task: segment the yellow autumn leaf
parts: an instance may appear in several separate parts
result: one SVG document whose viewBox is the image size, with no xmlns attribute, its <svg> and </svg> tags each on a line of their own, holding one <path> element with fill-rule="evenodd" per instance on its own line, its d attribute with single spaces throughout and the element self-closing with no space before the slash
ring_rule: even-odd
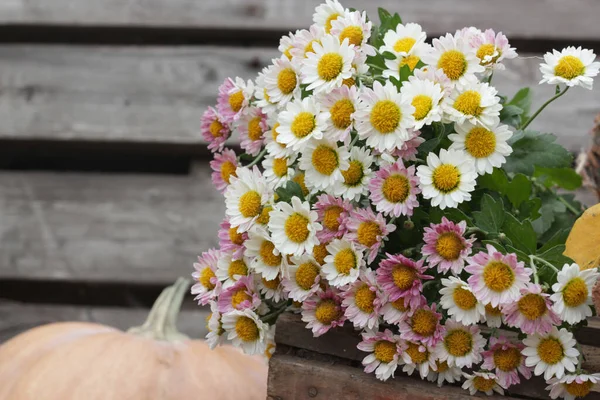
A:
<svg viewBox="0 0 600 400">
<path fill-rule="evenodd" d="M 579 265 L 581 269 L 588 269 L 600 266 L 600 203 L 585 211 L 581 217 L 577 219 L 567 239 L 564 255 L 571 258 Z"/>
</svg>

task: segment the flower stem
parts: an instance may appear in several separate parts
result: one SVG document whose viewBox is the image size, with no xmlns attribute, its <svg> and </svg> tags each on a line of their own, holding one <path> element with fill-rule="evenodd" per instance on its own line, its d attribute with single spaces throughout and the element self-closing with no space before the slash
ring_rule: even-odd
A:
<svg viewBox="0 0 600 400">
<path fill-rule="evenodd" d="M 542 105 L 519 129 L 521 130 L 525 130 L 530 124 L 545 108 L 547 106 L 555 100 L 557 99 L 566 93 L 569 89 L 568 85 L 563 91 L 561 91 Z"/>
<path fill-rule="evenodd" d="M 549 267 L 557 273 L 560 271 L 555 267 L 555 266 L 544 259 L 536 256 L 534 255 L 530 255 L 531 260 L 535 260 Z"/>
<path fill-rule="evenodd" d="M 266 146 L 256 157 L 251 163 L 246 166 L 249 168 L 250 168 L 257 164 L 264 156 L 266 154 L 267 150 Z"/>
<path fill-rule="evenodd" d="M 535 284 L 539 284 L 539 278 L 537 268 L 534 261 L 534 256 L 532 255 L 530 255 L 530 265 L 533 272 L 534 278 L 534 282 Z"/>
<path fill-rule="evenodd" d="M 359 135 L 356 133 L 355 137 L 353 139 L 350 144 L 349 148 L 352 148 L 359 139 Z"/>
</svg>

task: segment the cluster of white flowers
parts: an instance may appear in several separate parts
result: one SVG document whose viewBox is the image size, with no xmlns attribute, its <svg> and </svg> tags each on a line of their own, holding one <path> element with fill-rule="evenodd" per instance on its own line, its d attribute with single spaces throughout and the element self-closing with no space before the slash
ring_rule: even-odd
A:
<svg viewBox="0 0 600 400">
<path fill-rule="evenodd" d="M 219 232 L 220 249 L 204 252 L 195 265 L 193 292 L 202 305 L 211 304 L 208 341 L 213 347 L 228 339 L 250 354 L 274 352 L 274 321 L 283 310 L 299 312 L 316 337 L 348 321 L 362 332 L 365 370 L 385 381 L 401 366 L 409 375 L 417 370 L 421 377 L 439 383 L 465 380 L 463 387 L 471 391 L 500 392 L 535 373 L 550 381 L 551 395 L 572 398 L 587 393 L 598 378 L 581 371 L 579 350 L 567 325 L 576 324 L 592 314 L 590 292 L 598 274 L 595 269 L 581 271 L 577 265 L 564 265 L 551 289 L 539 283 L 534 261 L 529 269 L 514 255 L 479 242 L 464 222 L 444 218 L 417 231 L 411 218 L 419 210 L 448 210 L 470 201 L 479 177 L 502 166 L 511 153 L 512 128 L 500 122 L 501 99 L 490 82 L 494 71 L 504 69 L 503 61 L 518 56 L 503 34 L 469 27 L 433 40 L 431 46 L 418 23 L 396 24 L 374 41 L 372 24 L 364 12 L 347 10 L 336 0 L 328 0 L 316 9 L 313 26 L 281 38 L 280 55 L 252 81 L 227 79 L 219 89 L 218 104 L 203 115 L 202 133 L 215 155 L 211 164 L 214 184 L 225 196 L 226 215 Z M 570 48 L 546 56 L 541 68 L 544 82 L 589 88 L 600 66 L 591 50 Z M 242 148 L 253 161 L 245 166 L 233 150 L 225 148 L 227 138 L 238 131 Z M 528 336 L 522 341 L 504 333 L 484 333 L 479 326 L 516 328 Z M 402 234 L 418 235 L 420 244 L 412 249 L 398 248 Z M 433 299 L 426 292 L 426 285 L 438 283 Z M 426 141 L 434 151 L 422 151 Z"/>
</svg>

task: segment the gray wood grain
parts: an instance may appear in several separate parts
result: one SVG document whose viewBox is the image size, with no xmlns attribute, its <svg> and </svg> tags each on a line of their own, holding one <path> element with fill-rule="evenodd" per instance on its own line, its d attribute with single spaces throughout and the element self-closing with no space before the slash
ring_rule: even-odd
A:
<svg viewBox="0 0 600 400">
<path fill-rule="evenodd" d="M 114 26 L 165 27 L 201 29 L 225 29 L 290 30 L 307 27 L 312 21 L 312 13 L 321 0 L 201 0 L 131 0 L 126 2 L 119 0 L 107 0 L 92 2 L 65 0 L 5 0 L 0 3 L 0 25 L 23 25 Z M 419 22 L 428 31 L 437 34 L 454 31 L 463 27 L 472 25 L 500 30 L 511 36 L 521 38 L 588 39 L 597 40 L 600 36 L 600 27 L 597 23 L 597 17 L 600 13 L 600 3 L 595 0 L 580 0 L 567 2 L 559 0 L 508 0 L 500 1 L 460 0 L 430 0 L 426 1 L 410 0 L 399 2 L 395 0 L 380 0 L 376 2 L 365 0 L 343 0 L 344 6 L 367 10 L 372 19 L 377 20 L 377 7 L 383 7 L 392 12 L 398 11 L 405 22 Z"/>
</svg>

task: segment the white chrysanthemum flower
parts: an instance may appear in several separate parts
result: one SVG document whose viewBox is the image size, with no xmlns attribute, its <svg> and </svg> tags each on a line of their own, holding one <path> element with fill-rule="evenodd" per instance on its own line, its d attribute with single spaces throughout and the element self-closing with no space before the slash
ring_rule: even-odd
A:
<svg viewBox="0 0 600 400">
<path fill-rule="evenodd" d="M 544 56 L 545 63 L 540 64 L 540 68 L 543 78 L 540 83 L 558 84 L 563 83 L 570 87 L 578 85 L 589 90 L 593 89 L 593 78 L 598 75 L 600 68 L 600 62 L 594 62 L 596 56 L 592 50 L 572 47 L 571 45 L 560 52 L 554 49 L 552 53 L 546 53 Z"/>
<path fill-rule="evenodd" d="M 312 253 L 313 247 L 320 242 L 316 236 L 316 232 L 322 229 L 322 226 L 317 222 L 318 216 L 316 211 L 311 211 L 309 202 L 303 202 L 296 196 L 291 199 L 291 205 L 284 202 L 279 202 L 274 205 L 274 209 L 270 213 L 270 219 L 268 226 L 271 233 L 273 242 L 278 250 L 284 254 L 299 256 L 305 253 Z"/>
<path fill-rule="evenodd" d="M 446 382 L 451 383 L 459 382 L 463 376 L 462 369 L 458 367 L 449 367 L 446 361 L 442 361 L 436 360 L 436 367 L 435 371 L 430 372 L 427 378 L 429 382 L 436 382 L 439 388 Z"/>
<path fill-rule="evenodd" d="M 222 326 L 221 315 L 218 310 L 217 302 L 213 300 L 210 304 L 210 308 L 211 312 L 207 319 L 207 328 L 208 332 L 205 338 L 206 343 L 208 344 L 211 349 L 213 349 L 225 341 L 225 332 Z"/>
<path fill-rule="evenodd" d="M 464 201 L 468 201 L 472 198 L 470 193 L 475 189 L 477 174 L 473 162 L 467 158 L 463 152 L 441 149 L 439 157 L 433 153 L 429 153 L 427 160 L 427 165 L 422 165 L 418 167 L 417 171 L 423 196 L 426 199 L 431 199 L 432 206 L 438 206 L 442 209 L 448 208 L 454 208 Z"/>
<path fill-rule="evenodd" d="M 298 99 L 288 103 L 285 110 L 280 112 L 278 120 L 279 123 L 277 141 L 285 145 L 295 151 L 302 151 L 307 142 L 311 139 L 323 139 L 323 134 L 327 128 L 327 122 L 330 116 L 329 113 L 321 111 L 321 106 L 312 96 L 300 100 Z"/>
<path fill-rule="evenodd" d="M 497 90 L 487 83 L 478 81 L 474 79 L 467 84 L 456 87 L 450 96 L 445 97 L 442 105 L 444 113 L 444 120 L 451 121 L 461 124 L 467 121 L 475 125 L 487 127 L 492 127 L 498 124 L 500 120 L 499 117 L 502 106 L 500 103 L 500 99 L 497 95 Z"/>
<path fill-rule="evenodd" d="M 296 154 L 291 148 L 282 143 L 278 140 L 280 123 L 276 121 L 279 115 L 275 114 L 267 120 L 268 124 L 271 128 L 264 133 L 265 147 L 269 156 L 277 158 L 286 157 L 291 155 Z"/>
<path fill-rule="evenodd" d="M 355 51 L 370 55 L 376 55 L 375 48 L 368 43 L 371 36 L 372 24 L 367 18 L 366 12 L 354 11 L 346 11 L 344 15 L 331 22 L 332 27 L 330 31 L 331 35 L 338 37 L 340 42 L 342 42 L 346 39 L 348 39 L 350 45 L 355 45 Z"/>
<path fill-rule="evenodd" d="M 296 32 L 294 37 L 293 46 L 289 53 L 292 55 L 292 61 L 296 66 L 299 71 L 302 66 L 303 62 L 309 54 L 314 53 L 314 49 L 313 46 L 321 41 L 325 34 L 325 30 L 314 24 L 310 26 L 309 30 L 303 29 Z"/>
<path fill-rule="evenodd" d="M 452 316 L 456 321 L 466 325 L 473 325 L 479 323 L 485 316 L 485 306 L 478 302 L 467 283 L 456 277 L 450 277 L 447 279 L 442 279 L 441 281 L 444 288 L 440 290 L 441 297 L 440 304 L 444 309 L 448 310 L 448 315 Z"/>
<path fill-rule="evenodd" d="M 522 354 L 527 357 L 524 364 L 528 367 L 535 367 L 534 374 L 537 376 L 544 374 L 544 379 L 548 380 L 553 377 L 562 378 L 565 374 L 565 369 L 570 372 L 574 372 L 578 361 L 579 351 L 575 348 L 576 342 L 572 333 L 563 328 L 559 330 L 554 326 L 552 331 L 545 335 L 529 335 L 523 341 L 526 348 L 522 350 Z"/>
<path fill-rule="evenodd" d="M 251 355 L 264 353 L 266 346 L 265 336 L 268 329 L 268 325 L 261 321 L 257 314 L 249 308 L 244 310 L 235 310 L 222 315 L 222 324 L 223 328 L 227 333 L 227 339 L 232 341 L 234 346 L 242 348 L 245 353 Z"/>
<path fill-rule="evenodd" d="M 360 273 L 359 279 L 345 289 L 342 293 L 343 300 L 342 305 L 345 309 L 345 314 L 348 320 L 352 322 L 355 328 L 377 329 L 379 325 L 379 312 L 381 304 L 382 291 L 377 283 L 374 270 L 363 268 Z"/>
<path fill-rule="evenodd" d="M 409 131 L 414 125 L 414 116 L 415 109 L 408 98 L 403 97 L 392 83 L 388 81 L 385 86 L 375 80 L 372 89 L 364 87 L 360 97 L 359 107 L 355 114 L 357 125 L 357 132 L 361 139 L 366 139 L 367 145 L 381 152 L 390 151 L 401 148 L 404 143 L 411 138 Z"/>
<path fill-rule="evenodd" d="M 263 208 L 271 198 L 272 194 L 263 176 L 256 166 L 252 170 L 243 166 L 236 169 L 236 176 L 230 176 L 230 184 L 225 192 L 226 215 L 228 216 L 231 227 L 238 227 L 238 232 L 241 233 L 248 231 L 260 215 Z"/>
<path fill-rule="evenodd" d="M 408 375 L 412 375 L 414 371 L 418 369 L 421 379 L 425 379 L 428 378 L 429 374 L 436 369 L 436 358 L 434 350 L 432 347 L 421 344 L 408 341 L 403 341 L 403 351 L 401 355 L 404 363 L 403 369 Z"/>
<path fill-rule="evenodd" d="M 581 373 L 577 374 L 568 374 L 559 379 L 554 378 L 548 381 L 549 385 L 545 389 L 550 391 L 549 395 L 553 399 L 560 397 L 564 398 L 566 400 L 573 400 L 587 396 L 593 388 L 597 388 L 600 381 L 600 374 L 592 374 Z"/>
<path fill-rule="evenodd" d="M 289 267 L 289 277 L 283 279 L 282 283 L 286 292 L 288 292 L 290 298 L 298 302 L 302 302 L 315 293 L 320 290 L 321 274 L 321 268 L 312 256 L 305 254 L 299 257 L 291 257 L 292 262 Z"/>
<path fill-rule="evenodd" d="M 344 146 L 338 146 L 337 142 L 325 139 L 310 141 L 306 146 L 299 161 L 299 168 L 305 171 L 305 183 L 308 188 L 313 188 L 321 190 L 325 190 L 334 186 L 344 179 L 341 171 L 349 168 L 349 164 L 348 160 L 350 155 Z"/>
<path fill-rule="evenodd" d="M 480 330 L 476 325 L 472 326 L 466 326 L 459 323 L 454 320 L 447 320 L 445 324 L 446 331 L 442 339 L 437 345 L 435 349 L 436 355 L 439 361 L 446 361 L 449 366 L 465 367 L 470 368 L 472 365 L 477 364 L 482 360 L 482 355 L 483 349 L 486 343 L 486 339 L 481 335 Z"/>
<path fill-rule="evenodd" d="M 276 114 L 278 108 L 278 104 L 272 102 L 267 92 L 265 78 L 265 74 L 269 72 L 269 67 L 265 67 L 258 75 L 255 81 L 255 89 L 254 96 L 256 100 L 255 105 L 261 109 L 263 113 L 269 118 Z"/>
<path fill-rule="evenodd" d="M 364 255 L 362 251 L 357 249 L 354 243 L 346 240 L 335 239 L 326 247 L 329 254 L 325 258 L 325 263 L 322 268 L 323 274 L 332 286 L 337 287 L 342 287 L 357 280 L 359 276 L 360 270 L 365 264 Z"/>
<path fill-rule="evenodd" d="M 485 309 L 486 313 L 485 318 L 486 325 L 491 328 L 500 328 L 503 322 L 503 316 L 502 311 L 499 306 L 494 307 L 489 303 L 485 305 Z"/>
<path fill-rule="evenodd" d="M 484 76 L 488 76 L 495 70 L 504 70 L 505 66 L 501 63 L 505 60 L 517 58 L 517 54 L 514 48 L 510 47 L 507 37 L 500 32 L 496 34 L 493 29 L 488 29 L 485 31 L 473 36 L 469 42 L 476 52 L 476 56 L 480 59 L 480 64 L 486 68 Z"/>
<path fill-rule="evenodd" d="M 240 277 L 249 275 L 249 270 L 250 261 L 248 258 L 244 257 L 237 259 L 233 256 L 233 251 L 221 251 L 217 267 L 216 275 L 223 285 L 223 289 L 226 289 L 233 285 Z"/>
<path fill-rule="evenodd" d="M 327 94 L 323 94 L 318 100 L 320 103 L 324 112 L 329 112 L 330 116 L 327 129 L 325 133 L 326 137 L 338 141 L 346 141 L 354 125 L 354 114 L 357 108 L 358 102 L 358 90 L 356 86 L 347 87 L 345 85 L 334 90 Z"/>
<path fill-rule="evenodd" d="M 441 121 L 442 113 L 442 109 L 440 103 L 443 98 L 443 92 L 441 86 L 429 80 L 421 80 L 411 76 L 408 81 L 403 84 L 400 92 L 404 99 L 406 97 L 415 109 L 413 115 L 415 122 L 414 129 L 420 129 L 425 125 L 429 125 L 433 122 Z"/>
<path fill-rule="evenodd" d="M 419 52 L 425 43 L 427 36 L 420 25 L 416 23 L 407 23 L 406 25 L 398 24 L 395 30 L 388 30 L 383 37 L 384 44 L 379 50 L 381 53 L 390 52 L 398 56 L 402 56 L 404 57 L 414 55 L 419 56 L 419 58 L 414 63 L 415 66 L 420 59 L 420 53 Z M 414 65 L 411 69 L 414 69 Z"/>
<path fill-rule="evenodd" d="M 243 243 L 246 248 L 244 255 L 250 260 L 250 268 L 256 273 L 269 280 L 275 279 L 278 275 L 282 274 L 283 276 L 287 275 L 285 265 L 284 258 L 281 254 L 275 247 L 266 229 L 257 227 L 248 232 L 248 239 Z"/>
<path fill-rule="evenodd" d="M 499 385 L 498 378 L 495 374 L 487 372 L 474 372 L 473 375 L 464 373 L 463 375 L 466 379 L 462 386 L 462 388 L 469 391 L 470 395 L 474 395 L 478 391 L 482 392 L 489 396 L 493 395 L 494 391 L 504 396 L 504 389 Z"/>
<path fill-rule="evenodd" d="M 274 278 L 269 280 L 263 277 L 256 275 L 256 284 L 261 294 L 263 295 L 265 299 L 274 301 L 276 303 L 282 300 L 287 299 L 287 295 L 283 291 L 282 279 L 279 275 Z"/>
<path fill-rule="evenodd" d="M 484 72 L 485 68 L 480 65 L 480 61 L 477 57 L 474 49 L 470 47 L 463 38 L 455 38 L 449 33 L 445 36 L 432 40 L 433 50 L 423 56 L 423 61 L 432 67 L 438 69 L 442 69 L 447 77 L 455 84 L 466 84 L 470 79 L 475 78 L 475 74 Z"/>
<path fill-rule="evenodd" d="M 275 189 L 286 184 L 293 176 L 295 172 L 294 168 L 292 166 L 296 158 L 296 154 L 294 153 L 288 156 L 278 157 L 266 156 L 262 162 L 264 170 L 263 174 L 267 183 L 273 188 Z"/>
<path fill-rule="evenodd" d="M 512 133 L 507 125 L 499 124 L 489 127 L 485 127 L 474 125 L 467 121 L 462 124 L 456 124 L 454 126 L 456 133 L 448 136 L 452 143 L 449 149 L 454 150 L 463 151 L 469 159 L 473 161 L 475 168 L 480 175 L 493 172 L 494 167 L 500 167 L 506 162 L 506 158 L 512 153 L 512 148 L 507 142 L 512 137 Z"/>
<path fill-rule="evenodd" d="M 313 15 L 313 22 L 320 27 L 324 29 L 325 33 L 329 33 L 332 28 L 332 22 L 345 15 L 345 8 L 340 4 L 338 0 L 325 0 L 325 2 L 316 7 L 315 12 Z"/>
<path fill-rule="evenodd" d="M 333 190 L 336 196 L 342 196 L 344 199 L 358 201 L 360 197 L 367 194 L 368 183 L 375 174 L 371 169 L 374 159 L 369 150 L 355 146 L 351 148 L 350 157 L 348 161 L 349 165 L 347 169 L 341 171 L 343 178 Z"/>
<path fill-rule="evenodd" d="M 592 300 L 591 295 L 593 287 L 600 275 L 596 268 L 581 271 L 577 264 L 565 264 L 560 272 L 558 272 L 557 281 L 552 287 L 553 293 L 550 298 L 554 304 L 553 309 L 559 316 L 564 321 L 570 324 L 575 324 L 592 315 Z"/>
<path fill-rule="evenodd" d="M 298 31 L 294 33 L 291 32 L 287 35 L 285 35 L 281 37 L 278 49 L 282 54 L 282 55 L 286 57 L 290 60 L 292 60 L 292 55 L 291 51 L 294 46 L 294 45 Z"/>
<path fill-rule="evenodd" d="M 284 107 L 291 100 L 299 96 L 301 91 L 300 86 L 300 79 L 295 68 L 286 56 L 282 56 L 281 58 L 273 60 L 273 64 L 269 66 L 265 73 L 264 78 L 266 92 L 268 96 L 267 98 L 270 103 L 275 103 L 280 108 Z"/>
<path fill-rule="evenodd" d="M 393 378 L 396 370 L 398 366 L 401 362 L 400 355 L 402 351 L 401 344 L 402 340 L 399 335 L 394 335 L 388 328 L 384 331 L 364 330 L 361 335 L 363 340 L 357 345 L 358 350 L 369 353 L 363 360 L 361 365 L 365 366 L 364 372 L 368 373 L 375 372 L 376 378 L 380 380 L 385 381 L 391 377 Z"/>
<path fill-rule="evenodd" d="M 308 84 L 307 90 L 312 90 L 316 93 L 323 92 L 327 93 L 338 87 L 342 86 L 344 79 L 352 78 L 353 70 L 352 63 L 355 56 L 354 46 L 349 44 L 347 38 L 342 42 L 335 36 L 327 35 L 322 38 L 320 42 L 313 45 L 314 53 L 308 53 L 307 58 L 303 62 L 301 69 L 302 81 L 303 84 Z"/>
</svg>

